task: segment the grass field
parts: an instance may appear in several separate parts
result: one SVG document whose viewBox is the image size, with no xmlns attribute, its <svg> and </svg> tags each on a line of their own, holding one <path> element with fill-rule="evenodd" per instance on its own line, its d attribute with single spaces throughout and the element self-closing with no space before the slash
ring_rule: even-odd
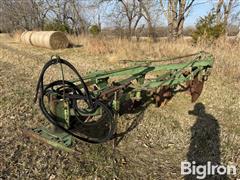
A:
<svg viewBox="0 0 240 180">
<path fill-rule="evenodd" d="M 156 43 L 146 42 L 130 42 L 126 40 L 82 37 L 70 37 L 71 41 L 79 45 L 79 47 L 53 51 L 51 50 L 24 45 L 8 37 L 0 36 L 0 127 L 1 131 L 0 140 L 0 179 L 107 179 L 185 179 L 180 174 L 180 165 L 183 160 L 194 160 L 198 162 L 210 161 L 227 165 L 236 165 L 238 176 L 227 176 L 231 179 L 240 178 L 240 50 L 240 44 L 229 43 L 222 40 L 212 45 L 193 45 L 189 42 L 182 40 L 173 43 L 169 42 L 160 42 Z M 57 54 L 73 63 L 82 75 L 90 71 L 102 69 L 107 70 L 125 66 L 117 62 L 122 59 L 156 59 L 167 56 L 182 55 L 195 52 L 204 50 L 213 54 L 215 58 L 215 64 L 211 75 L 206 83 L 202 94 L 198 101 L 204 105 L 206 113 L 202 112 L 201 118 L 188 114 L 194 107 L 187 94 L 179 94 L 170 101 L 165 107 L 157 108 L 151 103 L 140 116 L 128 115 L 123 115 L 118 120 L 119 131 L 123 131 L 132 124 L 137 125 L 134 129 L 124 136 L 116 147 L 113 141 L 98 145 L 87 144 L 79 141 L 77 146 L 81 154 L 76 156 L 30 140 L 22 135 L 22 129 L 42 126 L 48 124 L 39 110 L 37 105 L 33 104 L 36 83 L 41 69 L 51 56 Z M 53 69 L 53 75 L 59 76 L 57 69 Z M 207 177 L 212 180 L 218 177 Z M 225 176 L 217 179 L 227 179 Z M 186 180 L 192 177 L 185 177 Z"/>
</svg>

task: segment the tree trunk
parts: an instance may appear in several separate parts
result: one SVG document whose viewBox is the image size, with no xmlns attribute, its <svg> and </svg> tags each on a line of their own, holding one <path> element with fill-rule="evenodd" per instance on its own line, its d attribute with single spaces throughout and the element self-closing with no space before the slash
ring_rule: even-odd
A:
<svg viewBox="0 0 240 180">
<path fill-rule="evenodd" d="M 221 22 L 221 15 L 222 17 L 221 13 L 221 9 L 223 5 L 224 1 L 225 0 L 218 0 L 218 2 L 216 6 L 216 18 L 217 24 L 220 24 Z"/>
<path fill-rule="evenodd" d="M 167 17 L 168 23 L 168 35 L 171 40 L 173 37 L 174 26 L 173 25 L 174 21 L 173 23 L 174 19 L 173 18 L 173 13 L 172 13 L 173 11 L 172 0 L 169 0 L 168 3 Z"/>
<path fill-rule="evenodd" d="M 131 39 L 132 33 L 132 23 L 130 19 L 128 22 L 128 39 Z"/>
<path fill-rule="evenodd" d="M 223 21 L 225 29 L 226 34 L 224 35 L 228 35 L 228 27 L 227 29 L 228 25 L 228 22 L 229 16 L 232 10 L 233 6 L 234 0 L 229 0 L 229 1 L 228 5 L 224 4 L 224 20 Z"/>
<path fill-rule="evenodd" d="M 168 0 L 167 9 L 168 10 L 164 10 L 164 5 L 163 0 L 160 0 L 160 5 L 162 8 L 164 12 L 165 17 L 167 18 L 168 24 L 168 35 L 169 39 L 175 40 L 177 38 L 182 36 L 183 34 L 183 30 L 184 26 L 185 18 L 189 12 L 195 0 L 187 1 L 188 0 Z M 188 1 L 188 5 L 187 4 Z"/>
<path fill-rule="evenodd" d="M 151 37 L 154 42 L 158 41 L 156 40 L 156 36 L 152 22 L 152 18 L 147 7 L 146 6 L 143 2 L 139 2 L 141 3 L 141 7 L 143 11 L 144 15 L 143 15 L 147 22 L 148 26 L 148 33 L 149 37 Z"/>
<path fill-rule="evenodd" d="M 185 16 L 184 12 L 185 14 L 186 0 L 179 0 L 179 6 L 178 21 L 178 25 L 177 29 L 178 27 L 178 32 L 177 36 L 179 37 L 183 36 L 183 32 L 185 17 Z"/>
</svg>

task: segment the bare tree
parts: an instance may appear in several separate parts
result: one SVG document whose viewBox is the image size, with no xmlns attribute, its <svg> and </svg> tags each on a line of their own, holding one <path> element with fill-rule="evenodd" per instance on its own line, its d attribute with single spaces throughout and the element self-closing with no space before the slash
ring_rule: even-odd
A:
<svg viewBox="0 0 240 180">
<path fill-rule="evenodd" d="M 216 13 L 216 17 L 218 25 L 220 23 L 221 23 L 222 16 L 221 11 L 224 1 L 225 0 L 218 0 L 217 4 L 216 5 L 216 9 L 215 7 L 216 11 L 215 9 Z"/>
<path fill-rule="evenodd" d="M 142 6 L 140 6 L 140 4 L 138 0 L 119 0 L 119 4 L 121 5 L 120 12 L 123 16 L 125 16 L 127 20 L 128 36 L 129 37 L 135 35 L 136 27 L 137 29 L 138 24 L 142 17 Z"/>
<path fill-rule="evenodd" d="M 111 10 L 110 17 L 112 18 L 116 18 L 114 21 L 116 25 L 116 22 L 121 22 L 121 26 L 125 21 L 126 25 L 127 33 L 128 37 L 135 36 L 139 37 L 138 36 L 138 31 L 135 30 L 139 29 L 140 24 L 143 28 L 145 23 L 146 25 L 147 23 L 148 30 L 148 34 L 155 39 L 156 35 L 155 33 L 154 26 L 159 19 L 154 19 L 156 16 L 156 14 L 159 14 L 159 7 L 157 12 L 156 10 L 155 12 L 156 6 L 157 5 L 159 5 L 156 0 L 101 0 L 97 2 L 104 3 L 105 3 L 105 7 L 106 6 L 111 3 L 115 2 L 114 6 L 116 7 L 112 9 Z M 113 4 L 110 5 L 113 6 Z"/>
<path fill-rule="evenodd" d="M 84 15 L 84 9 L 88 8 L 82 6 L 83 2 L 82 0 L 1 0 L 0 3 L 0 31 L 12 31 L 16 29 L 24 29 L 28 30 L 37 29 L 43 29 L 46 24 L 56 21 L 64 25 L 69 26 L 72 31 L 78 34 L 81 32 L 86 32 L 89 25 Z"/>
<path fill-rule="evenodd" d="M 54 20 L 59 22 L 63 24 L 68 24 L 68 7 L 70 3 L 70 1 L 66 0 L 46 0 L 47 5 L 49 10 L 51 13 L 51 15 Z"/>
<path fill-rule="evenodd" d="M 119 28 L 120 27 L 119 25 L 123 26 L 124 21 L 125 21 L 127 30 L 127 34 L 128 38 L 129 38 L 134 35 L 136 35 L 136 33 L 135 33 L 139 23 L 143 16 L 142 11 L 142 6 L 140 6 L 140 4 L 139 0 L 101 0 L 97 1 L 101 4 L 104 4 L 105 2 L 105 5 L 112 3 L 112 4 L 114 7 L 110 13 L 109 16 L 112 18 L 116 18 L 114 21 L 116 25 L 117 23 Z M 117 22 L 121 22 L 120 24 Z"/>
<path fill-rule="evenodd" d="M 146 21 L 148 25 L 148 33 L 150 37 L 152 37 L 153 40 L 156 41 L 156 35 L 154 27 L 154 13 L 156 16 L 157 12 L 156 10 L 155 12 L 156 6 L 156 1 L 146 0 L 137 0 L 139 1 L 142 15 Z M 159 13 L 159 8 L 158 11 Z"/>
<path fill-rule="evenodd" d="M 75 0 L 71 0 L 70 3 L 69 15 L 67 16 L 69 20 L 70 18 L 73 24 L 73 27 L 72 27 L 75 31 L 76 34 L 80 34 L 82 31 L 82 33 L 86 33 L 87 31 L 88 25 L 89 27 L 87 20 L 85 19 L 83 13 L 84 15 L 83 9 L 84 9 L 82 5 L 79 1 Z"/>
<path fill-rule="evenodd" d="M 239 4 L 238 0 L 218 0 L 218 2 L 216 4 L 215 10 L 216 8 L 217 23 L 223 23 L 226 29 L 227 29 L 228 24 L 230 16 L 230 15 L 235 7 L 239 5 Z"/>
<path fill-rule="evenodd" d="M 40 15 L 44 12 L 42 12 L 41 4 L 41 0 L 1 0 L 1 17 L 0 19 L 1 29 L 5 29 L 3 30 L 8 31 L 21 28 L 22 29 L 26 29 L 28 30 L 38 28 L 41 26 L 43 17 Z"/>
<path fill-rule="evenodd" d="M 83 7 L 82 2 L 81 0 L 46 0 L 46 1 L 48 8 L 52 15 L 51 14 L 51 19 L 55 19 L 56 20 L 62 24 L 69 26 L 72 31 L 73 32 L 77 34 L 84 33 L 86 33 L 88 27 L 88 23 L 84 17 L 84 8 L 88 8 L 87 7 Z"/>
<path fill-rule="evenodd" d="M 173 39 L 182 36 L 183 32 L 183 28 L 185 20 L 185 19 L 188 15 L 195 1 L 196 0 L 168 0 L 167 2 L 162 0 L 158 0 L 160 1 L 160 5 L 164 12 L 165 17 L 167 18 L 168 24 L 168 33 L 170 38 Z"/>
</svg>

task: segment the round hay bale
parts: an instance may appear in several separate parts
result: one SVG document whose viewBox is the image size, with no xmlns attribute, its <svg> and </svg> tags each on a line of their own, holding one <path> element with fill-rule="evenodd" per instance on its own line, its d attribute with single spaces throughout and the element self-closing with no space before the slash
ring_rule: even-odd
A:
<svg viewBox="0 0 240 180">
<path fill-rule="evenodd" d="M 29 31 L 23 34 L 23 42 L 27 44 L 32 44 L 30 45 L 36 46 L 43 47 L 51 49 L 58 49 L 67 48 L 69 44 L 69 42 L 65 34 L 61 32 L 55 31 Z"/>
<path fill-rule="evenodd" d="M 52 49 L 58 49 L 67 48 L 69 44 L 69 42 L 67 38 L 64 33 L 56 31 L 41 31 L 37 32 L 34 32 L 31 37 L 31 43 L 36 46 L 49 48 Z"/>
<path fill-rule="evenodd" d="M 20 39 L 20 41 L 24 43 L 25 44 L 32 45 L 31 42 L 31 36 L 33 32 L 34 31 L 26 31 L 22 33 Z"/>
</svg>

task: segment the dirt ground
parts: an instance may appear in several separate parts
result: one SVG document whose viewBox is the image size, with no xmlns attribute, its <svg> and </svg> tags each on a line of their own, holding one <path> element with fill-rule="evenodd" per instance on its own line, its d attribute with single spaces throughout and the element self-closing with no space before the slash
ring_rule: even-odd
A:
<svg viewBox="0 0 240 180">
<path fill-rule="evenodd" d="M 213 176 L 206 179 L 235 179 L 240 178 L 240 95 L 239 91 L 240 77 L 236 69 L 240 67 L 239 59 L 240 52 L 222 54 L 224 49 L 218 51 L 212 50 L 217 62 L 211 75 L 206 83 L 202 94 L 197 103 L 202 110 L 199 115 L 192 115 L 188 112 L 193 110 L 195 104 L 191 104 L 189 95 L 182 93 L 177 95 L 165 106 L 157 109 L 152 103 L 139 115 L 123 115 L 118 120 L 118 126 L 123 131 L 132 125 L 134 128 L 126 134 L 115 147 L 116 141 L 110 141 L 103 144 L 94 145 L 78 141 L 77 145 L 81 155 L 74 155 L 26 138 L 22 133 L 23 129 L 43 126 L 48 124 L 38 108 L 37 104 L 33 104 L 33 99 L 38 78 L 41 69 L 51 56 L 57 54 L 66 59 L 76 66 L 80 73 L 84 75 L 89 71 L 104 69 L 112 69 L 123 66 L 117 63 L 110 63 L 107 55 L 88 54 L 85 46 L 81 47 L 55 51 L 23 45 L 8 38 L 0 37 L 0 128 L 1 132 L 0 139 L 0 179 L 119 179 L 194 179 L 194 177 L 183 177 L 180 173 L 181 161 L 187 160 L 205 163 L 209 161 L 226 165 L 236 165 L 238 174 L 234 176 L 222 177 Z M 234 61 L 233 70 L 229 69 L 233 60 Z M 235 70 L 235 74 L 227 74 Z M 227 63 L 230 58 L 231 62 Z"/>
</svg>

